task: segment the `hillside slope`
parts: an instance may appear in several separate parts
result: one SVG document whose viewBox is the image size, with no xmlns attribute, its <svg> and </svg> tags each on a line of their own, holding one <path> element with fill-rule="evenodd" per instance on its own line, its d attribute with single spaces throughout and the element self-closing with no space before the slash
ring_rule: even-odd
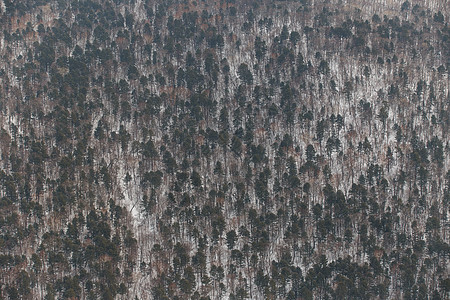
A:
<svg viewBox="0 0 450 300">
<path fill-rule="evenodd" d="M 449 47 L 448 7 L 446 1 L 231 1 L 152 1 L 124 0 L 52 1 L 3 1 L 1 6 L 0 73 L 0 299 L 432 299 L 450 298 L 449 255 L 450 144 Z"/>
</svg>

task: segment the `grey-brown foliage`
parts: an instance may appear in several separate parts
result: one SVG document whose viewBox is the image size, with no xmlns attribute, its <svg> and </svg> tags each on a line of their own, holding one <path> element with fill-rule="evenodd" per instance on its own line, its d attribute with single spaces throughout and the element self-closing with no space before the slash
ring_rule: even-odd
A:
<svg viewBox="0 0 450 300">
<path fill-rule="evenodd" d="M 445 299 L 450 296 L 448 210 L 450 193 L 449 148 L 449 46 L 448 9 L 446 1 L 311 1 L 153 1 L 145 0 L 39 1 L 5 1 L 1 2 L 0 77 L 0 298 L 11 299 L 422 299 Z"/>
</svg>

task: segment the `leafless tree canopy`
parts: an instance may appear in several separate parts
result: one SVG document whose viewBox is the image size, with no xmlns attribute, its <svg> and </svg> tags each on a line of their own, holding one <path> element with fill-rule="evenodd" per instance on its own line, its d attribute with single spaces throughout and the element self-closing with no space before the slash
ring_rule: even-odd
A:
<svg viewBox="0 0 450 300">
<path fill-rule="evenodd" d="M 450 47 L 447 0 L 298 0 L 294 1 L 240 0 L 3 0 L 0 7 L 0 299 L 449 299 L 450 110 L 449 77 Z"/>
</svg>

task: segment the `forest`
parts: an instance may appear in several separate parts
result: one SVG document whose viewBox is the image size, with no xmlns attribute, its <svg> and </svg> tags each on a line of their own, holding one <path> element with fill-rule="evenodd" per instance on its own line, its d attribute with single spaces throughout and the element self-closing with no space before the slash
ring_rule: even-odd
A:
<svg viewBox="0 0 450 300">
<path fill-rule="evenodd" d="M 450 49 L 449 6 L 445 0 L 20 0 L 2 0 L 0 10 L 0 299 L 290 299 L 450 299 L 450 138 Z"/>
</svg>

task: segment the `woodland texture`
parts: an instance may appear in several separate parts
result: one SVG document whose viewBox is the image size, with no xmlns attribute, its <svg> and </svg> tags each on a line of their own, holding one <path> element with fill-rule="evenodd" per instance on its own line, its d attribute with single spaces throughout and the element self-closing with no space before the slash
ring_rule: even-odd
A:
<svg viewBox="0 0 450 300">
<path fill-rule="evenodd" d="M 3 0 L 0 9 L 0 299 L 437 299 L 449 299 L 450 101 L 449 86 L 450 46 L 447 0 L 374 1 L 165 0 Z"/>
</svg>

